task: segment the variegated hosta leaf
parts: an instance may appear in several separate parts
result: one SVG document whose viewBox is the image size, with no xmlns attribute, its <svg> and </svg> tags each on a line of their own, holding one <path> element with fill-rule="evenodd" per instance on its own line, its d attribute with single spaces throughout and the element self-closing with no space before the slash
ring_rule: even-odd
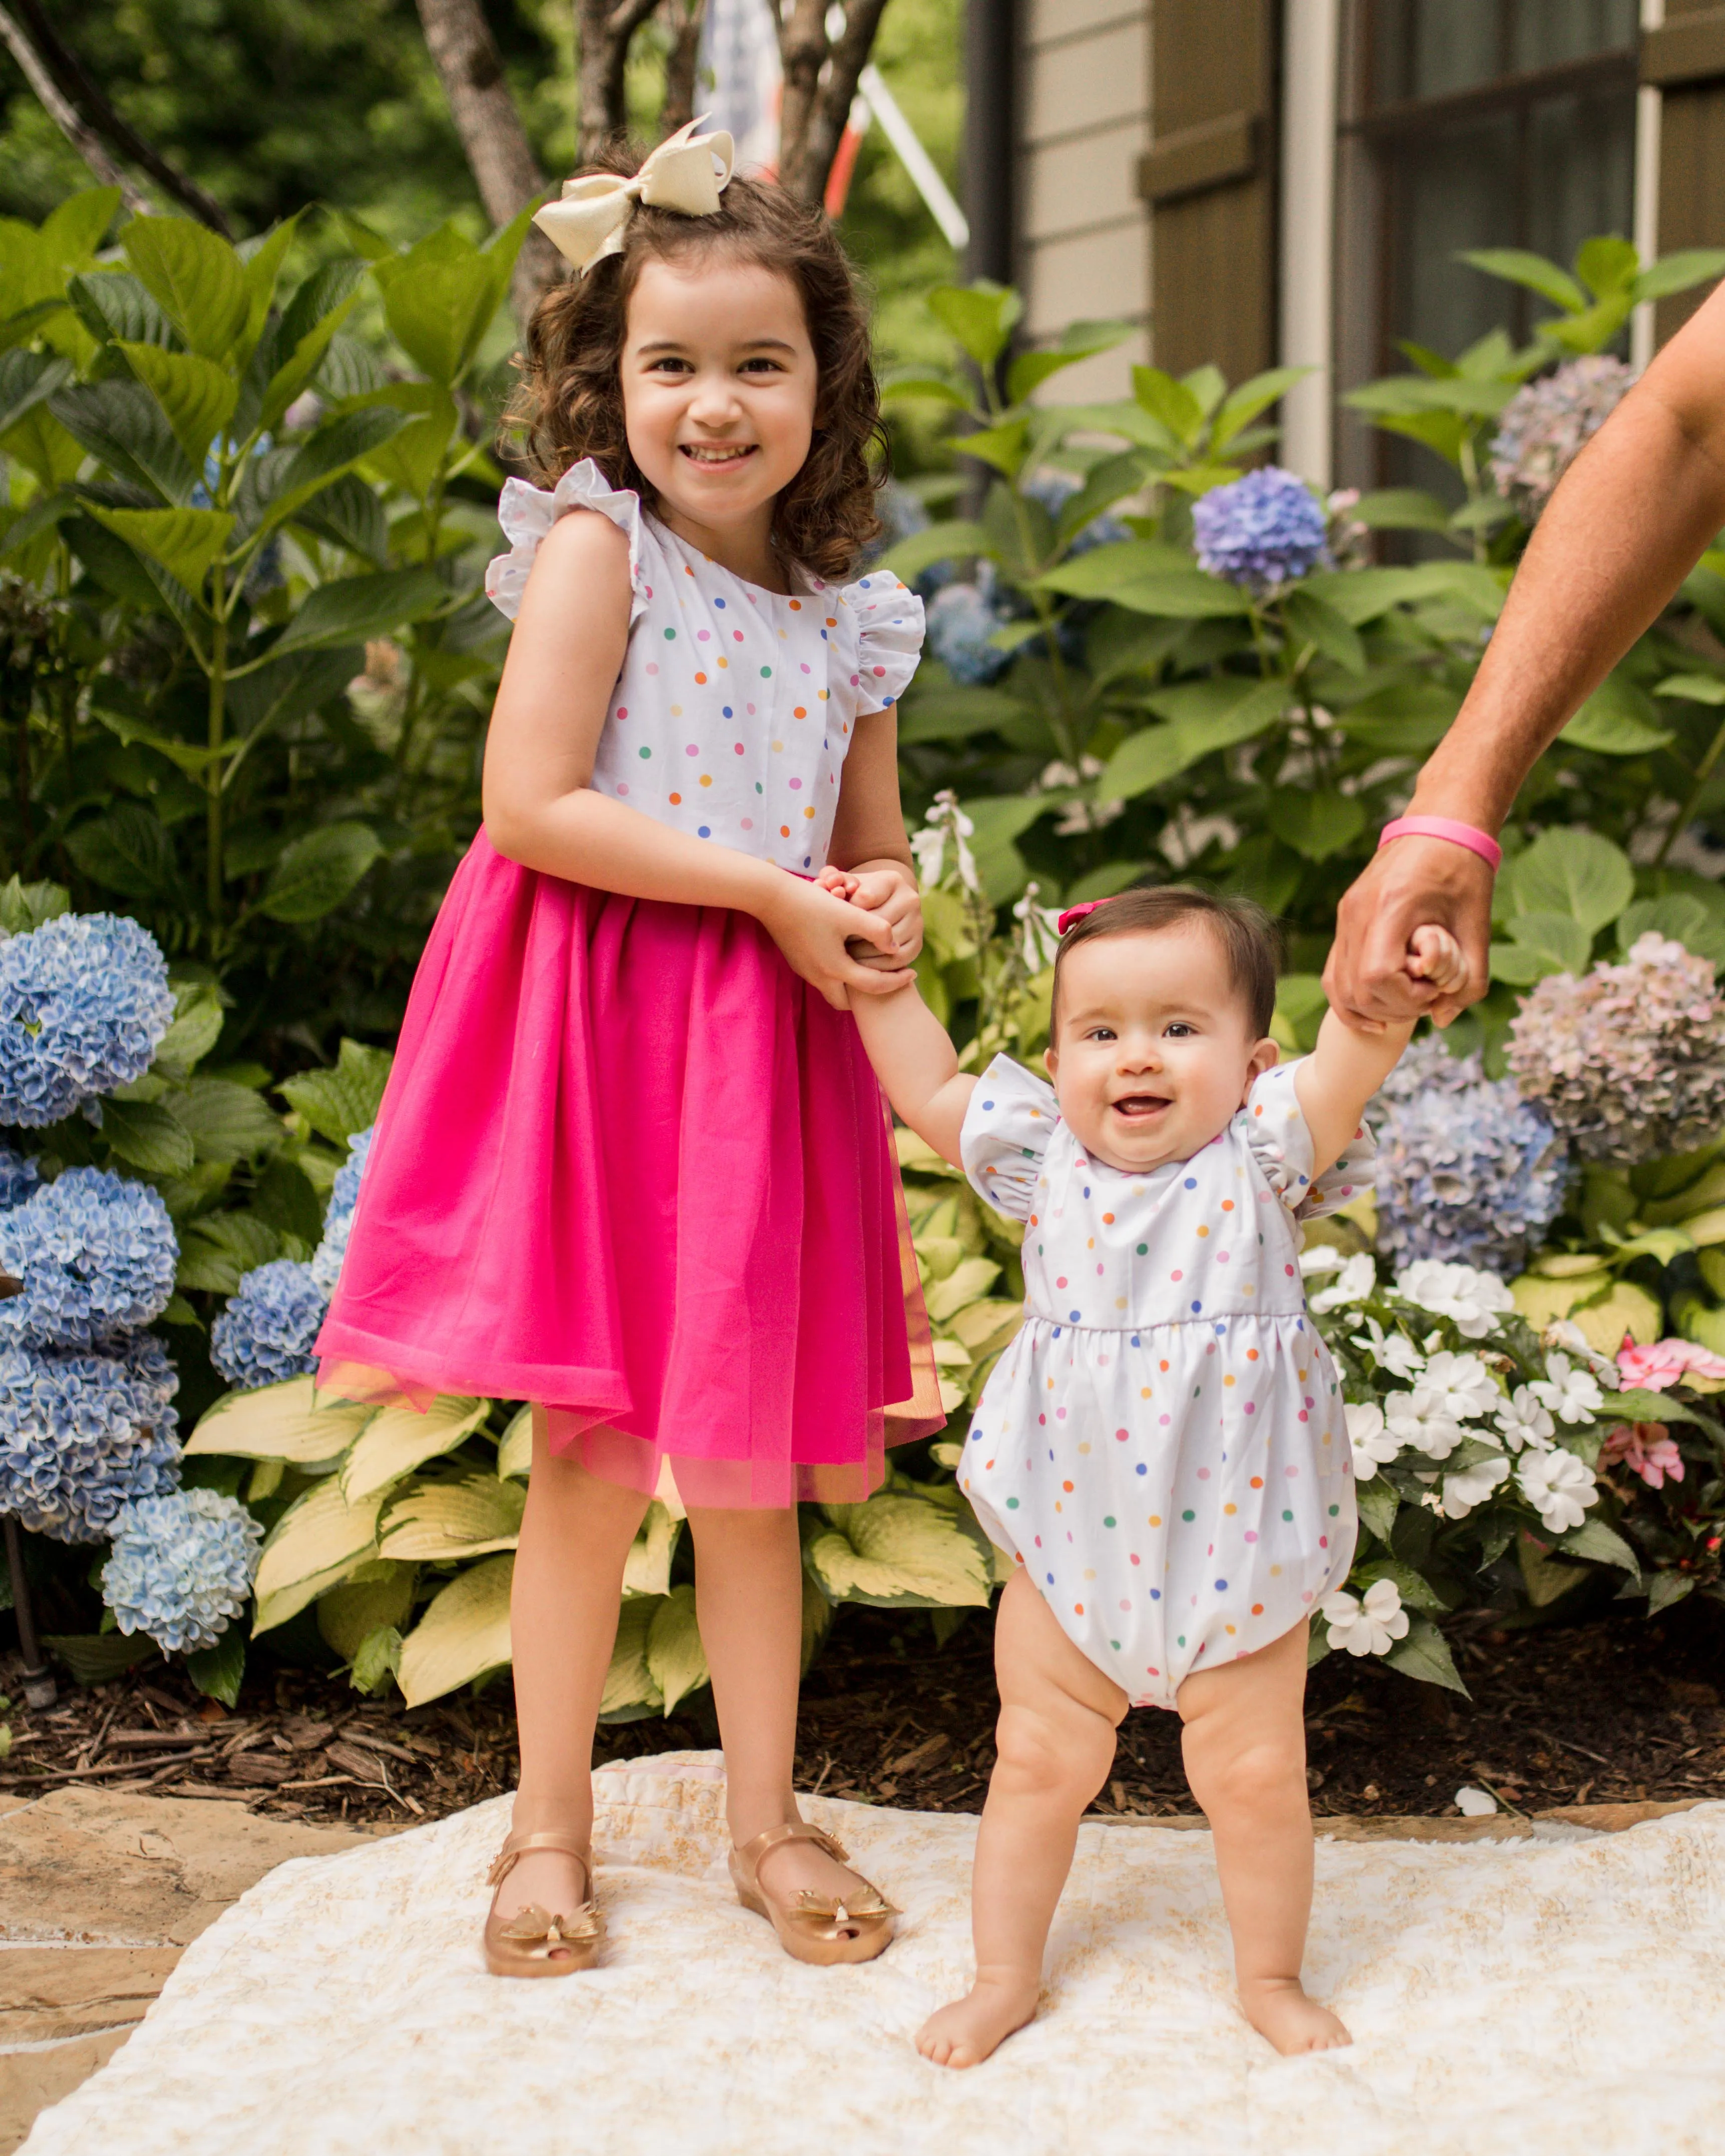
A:
<svg viewBox="0 0 1725 2156">
<path fill-rule="evenodd" d="M 377 1556 L 376 1538 L 381 1492 L 348 1503 L 335 1476 L 317 1484 L 290 1505 L 264 1541 L 255 1584 L 256 1605 L 254 1636 L 287 1620 L 327 1589 L 347 1578 L 357 1565 Z"/>
<path fill-rule="evenodd" d="M 409 1563 L 365 1564 L 357 1568 L 362 1575 L 326 1590 L 316 1599 L 316 1614 L 321 1636 L 346 1661 L 352 1663 L 369 1633 L 383 1627 L 403 1628 L 411 1611 L 417 1568 Z"/>
<path fill-rule="evenodd" d="M 476 1471 L 454 1481 L 413 1482 L 388 1498 L 378 1534 L 378 1554 L 388 1558 L 446 1561 L 516 1547 L 526 1496 L 516 1484 Z"/>
<path fill-rule="evenodd" d="M 532 1440 L 532 1411 L 531 1406 L 523 1406 L 510 1421 L 499 1446 L 496 1471 L 499 1478 L 527 1480 L 531 1468 Z"/>
<path fill-rule="evenodd" d="M 282 1460 L 303 1466 L 332 1461 L 344 1453 L 377 1411 L 370 1406 L 350 1403 L 317 1404 L 311 1376 L 305 1376 L 253 1390 L 225 1394 L 201 1419 L 184 1449 L 187 1455 L 213 1455 Z"/>
<path fill-rule="evenodd" d="M 941 1440 L 930 1446 L 930 1455 L 937 1465 L 950 1471 L 955 1471 L 963 1455 L 963 1445 L 957 1441 Z"/>
<path fill-rule="evenodd" d="M 952 1166 L 921 1137 L 906 1127 L 900 1127 L 892 1132 L 900 1168 L 917 1174 L 963 1179 L 963 1171 Z"/>
<path fill-rule="evenodd" d="M 388 1487 L 431 1457 L 454 1450 L 485 1419 L 492 1404 L 488 1399 L 440 1394 L 424 1413 L 406 1403 L 377 1411 L 359 1435 L 340 1470 L 343 1488 L 350 1498 Z"/>
<path fill-rule="evenodd" d="M 663 1708 L 665 1700 L 648 1666 L 648 1644 L 655 1614 L 660 1604 L 655 1598 L 636 1597 L 622 1602 L 614 1648 L 602 1693 L 599 1719 L 611 1722 L 636 1719 Z"/>
<path fill-rule="evenodd" d="M 950 1276 L 968 1253 L 957 1236 L 923 1234 L 915 1237 L 914 1245 L 925 1286 L 942 1281 Z"/>
<path fill-rule="evenodd" d="M 923 1499 L 887 1493 L 856 1506 L 829 1506 L 821 1508 L 830 1526 L 809 1541 L 804 1562 L 829 1599 L 886 1607 L 986 1606 L 990 1598 L 989 1564 L 973 1532 L 958 1516 Z"/>
<path fill-rule="evenodd" d="M 940 1376 L 937 1380 L 940 1398 L 943 1413 L 949 1416 L 954 1414 L 964 1404 L 967 1395 L 967 1385 L 963 1380 L 947 1376 Z"/>
<path fill-rule="evenodd" d="M 968 1352 L 955 1339 L 938 1338 L 932 1342 L 932 1355 L 937 1366 L 943 1369 L 965 1370 L 970 1367 L 972 1358 Z"/>
<path fill-rule="evenodd" d="M 623 1586 L 624 1597 L 643 1595 L 662 1596 L 670 1592 L 670 1568 L 681 1530 L 681 1522 L 673 1518 L 664 1505 L 656 1501 L 650 1504 L 642 1527 L 627 1557 Z"/>
<path fill-rule="evenodd" d="M 1002 1298 L 983 1298 L 969 1304 L 949 1319 L 947 1330 L 975 1357 L 979 1358 L 1003 1346 L 1024 1322 L 1023 1304 Z"/>
<path fill-rule="evenodd" d="M 510 1594 L 514 1558 L 507 1554 L 491 1558 L 459 1573 L 430 1603 L 418 1625 L 403 1644 L 397 1678 L 408 1707 L 439 1697 L 511 1661 Z"/>
<path fill-rule="evenodd" d="M 710 1681 L 710 1673 L 696 1623 L 694 1587 L 685 1583 L 655 1604 L 646 1648 L 646 1662 L 649 1675 L 662 1696 L 667 1717 L 681 1699 Z"/>
<path fill-rule="evenodd" d="M 963 1307 L 985 1294 L 1000 1276 L 1001 1266 L 991 1260 L 975 1256 L 966 1258 L 955 1270 L 927 1292 L 926 1301 L 931 1321 L 942 1325 L 952 1320 Z"/>
</svg>

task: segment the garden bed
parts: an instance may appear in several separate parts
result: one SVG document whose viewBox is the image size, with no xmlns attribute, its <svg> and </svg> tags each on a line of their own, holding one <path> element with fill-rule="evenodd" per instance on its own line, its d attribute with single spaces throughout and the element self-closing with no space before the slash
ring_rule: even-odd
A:
<svg viewBox="0 0 1725 2156">
<path fill-rule="evenodd" d="M 1507 1807 L 1532 1812 L 1577 1804 L 1725 1798 L 1725 1624 L 1709 1605 L 1688 1603 L 1651 1622 L 1614 1617 L 1512 1632 L 1468 1619 L 1446 1627 L 1471 1698 L 1415 1684 L 1372 1661 L 1331 1654 L 1311 1673 L 1307 1718 L 1313 1810 L 1320 1817 L 1454 1814 L 1457 1787 L 1490 1788 Z M 507 1686 L 416 1708 L 357 1698 L 342 1681 L 254 1665 L 234 1713 L 196 1693 L 180 1670 L 157 1662 L 89 1691 L 68 1687 L 54 1712 L 12 1714 L 13 1752 L 0 1765 L 0 1801 L 69 1784 L 243 1799 L 274 1815 L 406 1824 L 456 1811 L 515 1785 L 519 1758 Z M 992 1619 L 975 1614 L 941 1647 L 926 1621 L 857 1609 L 847 1612 L 805 1681 L 799 1726 L 798 1787 L 929 1811 L 979 1810 L 993 1758 Z M 1101 1812 L 1189 1813 L 1174 1717 L 1147 1711 L 1128 1717 Z M 605 1726 L 595 1760 L 717 1743 L 710 1712 Z M 0 1666 L 0 1689 L 20 1696 L 16 1661 Z"/>
</svg>

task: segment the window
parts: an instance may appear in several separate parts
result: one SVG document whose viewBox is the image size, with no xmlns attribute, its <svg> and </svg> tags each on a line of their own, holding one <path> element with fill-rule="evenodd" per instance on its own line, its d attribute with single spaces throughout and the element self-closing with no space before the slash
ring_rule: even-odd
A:
<svg viewBox="0 0 1725 2156">
<path fill-rule="evenodd" d="M 1345 386 L 1405 367 L 1403 339 L 1453 355 L 1500 322 L 1522 340 L 1545 302 L 1487 278 L 1455 259 L 1462 249 L 1514 246 L 1568 262 L 1589 234 L 1632 230 L 1638 7 L 1635 0 L 1349 0 L 1343 54 L 1342 208 L 1337 357 Z M 1432 462 L 1407 444 L 1345 427 L 1342 456 L 1352 484 L 1433 483 Z"/>
</svg>

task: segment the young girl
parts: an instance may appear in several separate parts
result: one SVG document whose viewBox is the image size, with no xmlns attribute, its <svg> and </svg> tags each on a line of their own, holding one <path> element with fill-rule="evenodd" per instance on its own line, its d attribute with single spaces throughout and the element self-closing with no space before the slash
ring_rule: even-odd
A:
<svg viewBox="0 0 1725 2156">
<path fill-rule="evenodd" d="M 577 180 L 540 218 L 581 273 L 543 300 L 529 332 L 523 411 L 531 460 L 551 492 L 511 480 L 500 512 L 513 552 L 494 563 L 487 588 L 516 625 L 489 731 L 481 830 L 452 883 L 417 976 L 339 1288 L 319 1342 L 324 1384 L 362 1399 L 481 1392 L 535 1402 L 533 1462 L 512 1587 L 511 1633 L 522 1772 L 484 1943 L 494 1974 L 566 1975 L 592 1963 L 603 1928 L 592 1889 L 590 1755 L 629 1547 L 655 1490 L 686 1504 L 696 1544 L 697 1611 L 724 1742 L 737 1892 L 802 1960 L 865 1960 L 886 1947 L 894 1913 L 829 1837 L 801 1822 L 791 1790 L 803 1594 L 795 1502 L 863 1498 L 882 1477 L 883 1445 L 940 1426 L 938 1394 L 881 1097 L 846 1008 L 899 988 L 920 943 L 920 913 L 897 795 L 894 703 L 916 666 L 922 608 L 890 574 L 838 583 L 877 526 L 868 452 L 879 425 L 864 311 L 825 220 L 774 187 L 730 178 L 730 138 L 683 131 L 632 178 L 604 170 Z M 814 880 L 830 860 L 855 878 L 848 901 Z M 885 964 L 870 970 L 845 954 L 850 937 Z"/>
<path fill-rule="evenodd" d="M 974 1989 L 923 2026 L 917 2046 L 937 2064 L 975 2065 L 1034 2014 L 1044 1948 L 1084 1810 L 1111 1771 L 1117 1727 L 1129 1705 L 1178 1709 L 1189 1779 L 1212 1826 L 1242 2006 L 1253 2024 L 1284 2054 L 1348 2043 L 1347 2030 L 1300 1984 L 1313 1863 L 1301 1715 L 1310 1607 L 1347 1577 L 1357 1532 L 1350 1459 L 1337 1378 L 1304 1312 L 1297 1223 L 1342 1204 L 1370 1174 L 1360 1112 L 1408 1041 L 1410 1026 L 1364 1035 L 1327 1016 L 1314 1054 L 1282 1065 L 1269 1033 L 1277 972 L 1272 931 L 1256 907 L 1176 887 L 1138 891 L 1061 916 L 1045 1084 L 1003 1056 L 979 1080 L 959 1072 L 948 1037 L 912 989 L 855 1004 L 860 1033 L 896 1111 L 1004 1214 L 1024 1222 L 1027 1321 L 985 1386 L 958 1475 L 989 1536 L 1020 1564 L 1004 1591 L 997 1622 L 998 1755 L 978 1835 L 973 1881 Z M 1450 986 L 1462 972 L 1459 949 L 1443 930 L 1420 930 L 1409 970 Z"/>
</svg>

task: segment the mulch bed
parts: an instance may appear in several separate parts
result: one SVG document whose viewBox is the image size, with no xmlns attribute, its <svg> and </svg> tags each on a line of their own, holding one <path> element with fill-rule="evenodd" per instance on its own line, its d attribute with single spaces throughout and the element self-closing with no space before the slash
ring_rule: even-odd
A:
<svg viewBox="0 0 1725 2156">
<path fill-rule="evenodd" d="M 1515 1810 L 1609 1801 L 1725 1798 L 1725 1622 L 1711 1605 L 1686 1603 L 1653 1622 L 1621 1618 L 1506 1633 L 1484 1618 L 1447 1626 L 1471 1700 L 1410 1681 L 1377 1664 L 1332 1654 L 1312 1671 L 1308 1690 L 1309 1779 L 1317 1815 L 1454 1815 L 1458 1786 L 1485 1787 Z M 16 1657 L 0 1658 L 0 1691 L 11 1694 L 12 1753 L 0 1762 L 0 1808 L 50 1789 L 76 1785 L 239 1799 L 273 1815 L 403 1825 L 444 1815 L 515 1786 L 519 1758 L 507 1684 L 413 1709 L 359 1698 L 341 1680 L 254 1664 L 233 1713 L 197 1695 L 178 1670 L 157 1661 L 88 1691 L 66 1683 L 55 1710 L 24 1712 Z M 991 1767 L 995 1707 L 989 1618 L 976 1612 L 941 1646 L 925 1618 L 853 1608 L 842 1612 L 803 1690 L 798 1786 L 850 1799 L 930 1810 L 978 1810 Z M 1149 1711 L 1127 1717 L 1101 1813 L 1189 1814 L 1174 1715 Z M 709 1707 L 600 1730 L 598 1761 L 718 1743 Z"/>
</svg>

